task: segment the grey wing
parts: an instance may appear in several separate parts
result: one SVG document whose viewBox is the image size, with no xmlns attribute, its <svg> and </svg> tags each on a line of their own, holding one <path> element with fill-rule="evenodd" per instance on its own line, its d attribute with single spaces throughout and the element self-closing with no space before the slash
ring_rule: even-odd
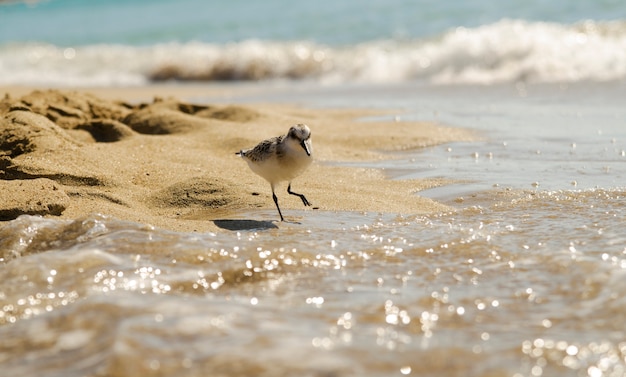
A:
<svg viewBox="0 0 626 377">
<path fill-rule="evenodd" d="M 252 161 L 262 161 L 271 157 L 275 153 L 277 145 L 283 140 L 283 136 L 265 140 L 261 142 L 252 149 L 242 151 L 241 154 Z"/>
</svg>

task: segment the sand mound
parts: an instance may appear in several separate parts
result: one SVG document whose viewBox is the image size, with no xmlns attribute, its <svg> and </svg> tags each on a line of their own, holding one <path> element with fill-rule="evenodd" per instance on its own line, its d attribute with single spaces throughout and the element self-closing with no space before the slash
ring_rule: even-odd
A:
<svg viewBox="0 0 626 377">
<path fill-rule="evenodd" d="M 3 194 L 3 199 L 0 203 L 0 220 L 11 220 L 23 214 L 36 215 L 49 215 L 60 216 L 69 204 L 70 199 L 57 183 L 48 179 L 33 179 L 31 180 L 0 180 L 0 190 Z"/>
<path fill-rule="evenodd" d="M 194 208 L 213 209 L 222 207 L 230 204 L 238 199 L 229 188 L 236 185 L 222 181 L 217 178 L 201 177 L 196 177 L 189 180 L 176 183 L 156 192 L 150 199 L 156 205 L 163 205 L 176 208 Z"/>
<path fill-rule="evenodd" d="M 10 111 L 4 118 L 0 119 L 0 154 L 13 158 L 26 153 L 31 153 L 37 151 L 52 151 L 71 148 L 80 145 L 78 141 L 72 138 L 60 127 L 45 117 L 41 115 L 27 111 L 20 110 L 16 111 Z"/>
<path fill-rule="evenodd" d="M 149 107 L 132 113 L 123 119 L 123 122 L 135 131 L 139 133 L 153 135 L 174 134 L 188 132 L 206 125 L 202 119 L 174 110 L 163 108 L 159 110 L 154 107 Z"/>
<path fill-rule="evenodd" d="M 3 102 L 8 102 L 10 107 L 22 108 L 44 116 L 52 121 L 60 127 L 67 129 L 75 128 L 77 125 L 86 123 L 94 119 L 100 118 L 105 119 L 121 119 L 131 112 L 130 106 L 119 102 L 107 101 L 87 93 L 69 92 L 65 92 L 53 90 L 46 91 L 35 91 L 22 97 L 15 101 L 6 98 Z"/>
<path fill-rule="evenodd" d="M 223 107 L 216 107 L 203 109 L 203 110 L 196 113 L 197 116 L 216 119 L 243 123 L 252 121 L 260 117 L 262 115 L 258 112 L 244 107 L 238 106 L 227 106 Z"/>
</svg>

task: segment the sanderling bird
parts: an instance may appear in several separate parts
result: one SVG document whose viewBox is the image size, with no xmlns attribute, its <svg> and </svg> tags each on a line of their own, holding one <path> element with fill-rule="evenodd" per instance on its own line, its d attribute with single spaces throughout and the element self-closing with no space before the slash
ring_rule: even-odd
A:
<svg viewBox="0 0 626 377">
<path fill-rule="evenodd" d="M 288 181 L 287 193 L 300 197 L 305 206 L 311 205 L 304 195 L 296 193 L 291 190 L 291 181 L 296 177 L 303 173 L 312 161 L 312 155 L 311 132 L 308 126 L 301 124 L 297 124 L 289 129 L 287 134 L 262 141 L 253 148 L 239 151 L 236 154 L 242 157 L 248 164 L 252 171 L 262 177 L 270 183 L 272 192 L 272 196 L 280 216 L 281 221 L 284 221 L 275 192 L 275 188 L 278 182 Z"/>
</svg>

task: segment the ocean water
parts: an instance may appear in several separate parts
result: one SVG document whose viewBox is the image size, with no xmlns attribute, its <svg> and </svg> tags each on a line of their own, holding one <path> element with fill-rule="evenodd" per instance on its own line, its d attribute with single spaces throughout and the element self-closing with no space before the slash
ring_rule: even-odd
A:
<svg viewBox="0 0 626 377">
<path fill-rule="evenodd" d="M 210 81 L 305 80 L 332 84 L 349 82 L 388 83 L 423 81 L 442 84 L 516 82 L 563 82 L 624 80 L 626 76 L 626 8 L 622 1 L 561 0 L 552 2 L 509 0 L 495 4 L 485 0 L 477 0 L 460 3 L 449 1 L 368 1 L 342 0 L 322 5 L 315 3 L 294 4 L 280 0 L 259 3 L 239 0 L 227 4 L 194 0 L 175 1 L 105 1 L 52 0 L 35 2 L 11 2 L 0 6 L 0 84 L 96 86 L 105 85 L 142 85 L 155 81 L 173 80 Z"/>
<path fill-rule="evenodd" d="M 208 234 L 170 232 L 97 214 L 69 221 L 26 216 L 0 224 L 0 372 L 14 376 L 406 376 L 626 376 L 626 79 L 626 7 L 622 1 L 468 1 L 388 1 L 280 2 L 126 1 L 51 1 L 0 4 L 0 84 L 73 87 L 146 85 L 167 79 L 171 84 L 252 89 L 186 99 L 197 102 L 292 102 L 312 107 L 363 107 L 396 110 L 388 119 L 429 121 L 476 130 L 481 140 L 390 154 L 388 161 L 358 163 L 386 170 L 390 179 L 441 177 L 459 180 L 456 184 L 418 193 L 450 204 L 452 211 L 423 215 L 290 210 L 287 216 L 298 223 L 277 223 L 274 207 L 238 213 L 215 223 L 229 229 L 233 219 L 247 219 L 251 227 Z"/>
</svg>

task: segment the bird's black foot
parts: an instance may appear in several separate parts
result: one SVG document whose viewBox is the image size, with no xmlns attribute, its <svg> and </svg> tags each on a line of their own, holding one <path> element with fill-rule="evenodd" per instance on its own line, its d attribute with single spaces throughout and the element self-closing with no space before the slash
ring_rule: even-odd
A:
<svg viewBox="0 0 626 377">
<path fill-rule="evenodd" d="M 306 198 L 303 194 L 296 193 L 292 191 L 291 190 L 291 186 L 289 183 L 288 188 L 288 190 L 287 190 L 290 195 L 294 195 L 300 197 L 300 198 L 305 206 L 311 206 L 311 204 Z"/>
</svg>

